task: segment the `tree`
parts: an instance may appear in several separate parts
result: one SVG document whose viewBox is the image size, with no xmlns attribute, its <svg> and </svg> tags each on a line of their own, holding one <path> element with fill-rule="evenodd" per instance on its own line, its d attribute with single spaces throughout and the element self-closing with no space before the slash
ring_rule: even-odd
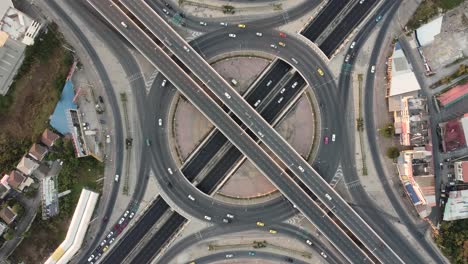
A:
<svg viewBox="0 0 468 264">
<path fill-rule="evenodd" d="M 399 154 L 399 149 L 397 147 L 393 146 L 394 147 L 389 147 L 386 152 L 387 156 L 391 159 L 395 159 L 399 157 L 400 153 Z"/>
<path fill-rule="evenodd" d="M 387 123 L 386 125 L 379 129 L 380 132 L 382 136 L 386 138 L 390 138 L 394 136 L 394 127 L 393 123 Z"/>
</svg>

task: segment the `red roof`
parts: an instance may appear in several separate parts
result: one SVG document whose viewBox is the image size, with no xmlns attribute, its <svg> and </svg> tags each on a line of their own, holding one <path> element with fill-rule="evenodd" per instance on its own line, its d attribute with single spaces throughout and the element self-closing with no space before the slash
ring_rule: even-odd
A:
<svg viewBox="0 0 468 264">
<path fill-rule="evenodd" d="M 464 182 L 468 182 L 468 162 L 464 161 L 466 162 L 462 162 L 462 168 L 463 180 Z"/>
<path fill-rule="evenodd" d="M 43 133 L 41 137 L 41 142 L 45 144 L 45 145 L 49 147 L 53 146 L 54 142 L 59 138 L 59 135 L 56 134 L 48 129 L 46 129 Z"/>
<path fill-rule="evenodd" d="M 468 83 L 465 84 L 456 86 L 444 93 L 438 96 L 438 99 L 443 107 L 447 105 L 455 102 L 468 95 Z"/>
</svg>

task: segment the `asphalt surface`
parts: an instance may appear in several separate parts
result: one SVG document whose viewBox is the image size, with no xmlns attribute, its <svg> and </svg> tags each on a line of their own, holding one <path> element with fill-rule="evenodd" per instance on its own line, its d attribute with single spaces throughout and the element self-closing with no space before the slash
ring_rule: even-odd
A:
<svg viewBox="0 0 468 264">
<path fill-rule="evenodd" d="M 377 258 L 381 261 L 400 263 L 401 259 L 393 251 L 331 187 L 318 175 L 316 171 L 299 156 L 285 141 L 280 135 L 269 126 L 233 89 L 229 84 L 225 81 L 195 52 L 184 46 L 185 41 L 143 3 L 123 0 L 122 2 L 154 35 L 163 40 L 167 46 L 192 72 L 195 76 L 210 87 L 212 92 L 258 136 L 267 147 L 310 189 L 330 210 L 334 210 L 335 215 L 367 248 Z M 225 120 L 219 120 L 219 118 L 227 118 L 215 112 L 222 111 L 210 106 L 215 102 L 207 102 L 206 98 L 197 102 L 196 96 L 200 96 L 201 92 L 193 91 L 183 91 L 188 98 L 237 146 L 260 170 L 264 172 L 277 187 L 293 202 L 299 202 L 300 197 L 295 196 L 294 190 L 300 188 L 291 181 L 288 187 L 281 183 L 283 179 L 273 179 L 273 174 L 267 172 L 274 172 L 272 166 L 281 171 L 270 157 L 254 143 L 244 137 L 238 132 L 239 127 Z M 297 205 L 309 220 L 313 221 L 312 214 L 308 213 L 307 204 Z M 168 77 L 173 83 L 175 79 Z M 183 90 L 181 86 L 177 85 L 179 89 Z"/>
<path fill-rule="evenodd" d="M 89 56 L 96 69 L 97 73 L 101 80 L 106 94 L 106 98 L 110 107 L 110 111 L 114 114 L 110 115 L 114 118 L 114 131 L 113 138 L 114 142 L 123 142 L 123 126 L 116 96 L 108 75 L 101 60 L 99 58 L 95 50 L 78 26 L 55 1 L 46 1 L 47 5 L 58 15 L 62 18 L 64 22 L 69 26 Z M 98 217 L 97 221 L 103 221 L 104 218 L 110 216 L 112 213 L 119 188 L 118 184 L 113 184 L 112 189 L 110 193 L 106 193 L 107 199 L 101 197 L 101 201 L 107 201 Z M 115 165 L 115 172 L 112 174 L 121 174 L 123 161 L 123 144 L 114 144 L 114 149 L 115 155 L 114 159 Z M 105 230 L 104 228 L 100 228 L 95 234 L 95 241 L 86 245 L 89 246 L 88 253 L 97 245 L 100 237 L 104 234 Z M 120 40 L 114 44 L 119 45 Z"/>
<path fill-rule="evenodd" d="M 369 13 L 379 0 L 366 0 L 361 4 L 356 4 L 323 42 L 319 47 L 329 58 L 334 53 L 345 39 L 353 30 L 366 16 Z"/>
<path fill-rule="evenodd" d="M 317 41 L 316 40 L 327 26 L 331 23 L 337 14 L 345 7 L 349 0 L 330 0 L 327 4 L 307 27 L 303 30 L 302 34 L 307 38 L 313 42 Z"/>
<path fill-rule="evenodd" d="M 351 259 L 365 259 L 366 257 L 362 251 L 338 229 L 329 217 L 320 213 L 320 209 L 312 200 L 302 193 L 298 192 L 298 187 L 292 180 L 281 176 L 282 171 L 250 138 L 242 136 L 242 131 L 239 126 L 229 119 L 219 106 L 212 102 L 202 90 L 192 88 L 198 86 L 185 74 L 180 72 L 175 64 L 165 55 L 159 49 L 155 49 L 150 40 L 142 35 L 140 30 L 129 30 L 121 31 L 140 52 L 155 65 L 159 66 L 162 73 L 173 83 L 179 88 L 186 97 L 191 99 L 192 103 L 208 116 L 211 121 L 228 137 L 236 139 L 237 145 L 240 149 L 252 148 L 249 152 L 244 154 L 254 160 L 260 169 L 265 175 L 269 175 L 277 187 L 281 186 L 282 191 L 300 208 L 305 212 L 323 234 L 339 248 L 343 249 Z M 107 19 L 113 21 L 115 25 L 120 24 L 120 21 L 126 21 L 130 25 L 135 26 L 120 13 L 116 12 L 105 13 L 111 10 L 106 10 L 108 6 L 93 1 L 89 1 L 96 7 L 100 4 L 99 9 Z M 167 166 L 175 167 L 171 164 L 162 164 L 161 160 L 156 160 L 158 169 L 157 174 L 165 173 Z M 221 219 L 213 217 L 212 222 L 221 222 Z"/>
<path fill-rule="evenodd" d="M 143 0 L 151 7 L 162 17 L 169 22 L 178 26 L 186 27 L 188 29 L 200 32 L 209 32 L 226 27 L 219 24 L 222 22 L 227 23 L 227 27 L 234 27 L 241 23 L 253 23 L 260 28 L 272 28 L 284 25 L 298 18 L 303 16 L 315 8 L 320 4 L 320 0 L 308 0 L 296 6 L 286 10 L 272 14 L 256 14 L 254 19 L 250 16 L 239 15 L 241 16 L 234 15 L 224 18 L 203 18 L 203 20 L 199 17 L 185 13 L 177 6 L 166 6 L 163 1 L 153 0 Z M 174 22 L 174 16 L 180 15 L 182 13 L 184 25 Z M 201 21 L 205 22 L 207 26 L 200 25 Z M 169 15 L 164 13 L 163 8 L 168 11 Z"/>
<path fill-rule="evenodd" d="M 360 214 L 389 245 L 396 250 L 402 259 L 407 263 L 424 263 L 425 261 L 420 252 L 411 245 L 393 225 L 392 220 L 387 217 L 377 210 L 373 209 L 378 207 L 366 193 L 365 189 L 361 185 L 357 185 L 349 190 L 353 198 L 353 202 L 359 205 L 355 207 Z M 354 59 L 360 48 L 366 41 L 372 30 L 382 23 L 380 33 L 375 41 L 376 45 L 371 56 L 370 65 L 374 65 L 380 52 L 381 44 L 386 36 L 386 30 L 390 24 L 392 18 L 395 13 L 400 1 L 387 0 L 377 11 L 377 15 L 385 15 L 381 22 L 375 22 L 376 15 L 370 19 L 354 39 L 355 44 L 353 49 L 348 49 L 347 53 L 352 55 L 348 65 L 344 61 L 340 77 L 339 86 L 342 93 L 339 100 L 344 104 L 348 105 L 349 91 L 347 88 L 350 84 L 351 78 L 352 68 L 354 64 Z M 423 235 L 415 225 L 401 206 L 399 202 L 400 198 L 395 196 L 392 189 L 392 185 L 388 183 L 383 170 L 382 165 L 379 159 L 374 159 L 374 164 L 376 168 L 378 177 L 382 183 L 383 191 L 388 197 L 400 218 L 399 221 L 406 226 L 415 239 L 426 250 L 436 263 L 443 263 L 438 255 L 426 241 L 422 239 Z M 365 116 L 366 131 L 371 152 L 371 156 L 378 157 L 377 144 L 375 136 L 377 133 L 374 126 L 373 115 Z M 364 113 L 372 113 L 373 103 L 373 85 L 374 75 L 367 74 L 366 85 L 365 108 Z M 359 179 L 354 168 L 355 164 L 349 159 L 343 159 L 343 169 L 345 176 L 347 182 L 353 182 Z M 351 156 L 355 154 L 354 147 L 349 144 L 345 144 L 342 151 Z M 348 128 L 349 142 L 354 142 L 354 123 L 352 127 Z M 355 120 L 351 116 L 347 119 Z"/>
<path fill-rule="evenodd" d="M 336 255 L 334 251 L 328 250 L 328 246 L 324 244 L 316 237 L 305 231 L 305 230 L 295 226 L 287 224 L 278 224 L 273 226 L 257 227 L 254 228 L 250 226 L 240 225 L 235 225 L 228 229 L 217 226 L 204 229 L 194 234 L 188 236 L 179 241 L 166 251 L 164 255 L 159 258 L 156 262 L 163 264 L 170 263 L 180 252 L 189 248 L 200 242 L 212 239 L 219 236 L 252 230 L 260 230 L 265 232 L 265 238 L 268 242 L 269 229 L 275 229 L 278 233 L 300 241 L 306 244 L 306 240 L 311 241 L 310 250 L 318 253 L 323 252 L 328 256 L 327 261 L 329 263 L 343 263 L 340 255 Z M 195 263 L 199 263 L 197 259 Z M 256 251 L 254 249 L 250 251 Z"/>
<path fill-rule="evenodd" d="M 308 262 L 289 256 L 281 255 L 274 253 L 259 251 L 251 250 L 253 251 L 237 250 L 232 250 L 234 251 L 229 251 L 216 253 L 196 259 L 195 258 L 195 263 L 213 263 L 217 261 L 223 261 L 221 260 L 230 261 L 237 261 L 245 259 L 253 260 L 258 259 L 274 261 L 277 261 L 281 263 L 292 263 L 307 264 Z M 256 254 L 253 256 L 248 254 Z"/>
</svg>

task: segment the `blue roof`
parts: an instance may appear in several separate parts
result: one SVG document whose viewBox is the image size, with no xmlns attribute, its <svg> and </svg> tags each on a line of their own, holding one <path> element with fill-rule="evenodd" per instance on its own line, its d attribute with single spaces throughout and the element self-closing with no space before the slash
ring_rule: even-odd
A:
<svg viewBox="0 0 468 264">
<path fill-rule="evenodd" d="M 401 48 L 401 47 L 398 41 L 395 43 L 395 50 L 400 50 Z"/>
<path fill-rule="evenodd" d="M 50 119 L 50 123 L 52 127 L 64 135 L 72 132 L 68 125 L 68 121 L 67 117 L 69 109 L 77 109 L 77 105 L 73 101 L 74 95 L 75 95 L 73 86 L 72 82 L 70 80 L 66 81 L 66 82 L 59 101 L 57 104 L 53 114 Z"/>
<path fill-rule="evenodd" d="M 417 196 L 413 187 L 410 183 L 406 183 L 408 184 L 405 184 L 405 187 L 413 203 L 414 204 L 418 204 L 420 201 L 419 197 Z"/>
</svg>

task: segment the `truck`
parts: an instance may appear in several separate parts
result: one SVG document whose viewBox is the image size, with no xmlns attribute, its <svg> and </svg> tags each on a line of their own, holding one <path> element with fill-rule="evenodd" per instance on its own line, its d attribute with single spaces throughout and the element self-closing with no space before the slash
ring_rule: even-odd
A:
<svg viewBox="0 0 468 264">
<path fill-rule="evenodd" d="M 94 130 L 86 130 L 85 129 L 84 134 L 89 136 L 96 135 L 96 131 Z"/>
</svg>

